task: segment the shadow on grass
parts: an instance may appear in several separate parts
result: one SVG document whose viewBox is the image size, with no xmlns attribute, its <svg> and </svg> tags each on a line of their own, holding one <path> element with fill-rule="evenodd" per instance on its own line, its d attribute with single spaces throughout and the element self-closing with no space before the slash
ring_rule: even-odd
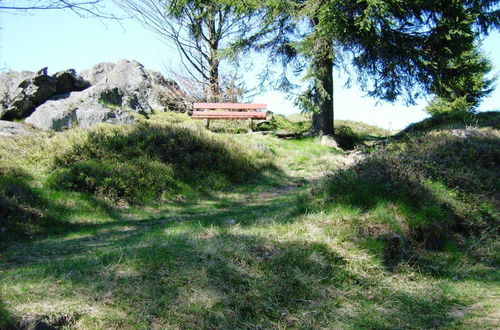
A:
<svg viewBox="0 0 500 330">
<path fill-rule="evenodd" d="M 57 310 L 77 303 L 84 312 L 92 305 L 92 310 L 103 310 L 101 314 L 107 316 L 96 321 L 89 315 L 81 315 L 81 321 L 112 328 L 120 326 L 148 327 L 247 328 L 296 327 L 330 327 L 334 325 L 360 327 L 428 327 L 436 319 L 446 322 L 446 310 L 453 301 L 437 292 L 408 290 L 384 285 L 382 289 L 376 279 L 354 273 L 344 258 L 324 243 L 300 241 L 278 241 L 254 235 L 238 233 L 230 228 L 220 227 L 216 230 L 208 226 L 192 227 L 179 222 L 167 229 L 160 223 L 145 228 L 125 226 L 79 238 L 47 241 L 18 247 L 10 253 L 2 279 L 7 286 L 31 284 L 26 297 L 35 304 L 43 303 L 46 290 L 61 297 L 61 305 L 51 306 L 52 302 L 46 301 L 48 310 Z"/>
<path fill-rule="evenodd" d="M 480 260 L 470 252 L 486 241 L 492 241 L 497 235 L 499 210 L 497 204 L 499 180 L 497 170 L 500 166 L 500 140 L 496 135 L 485 132 L 472 132 L 473 136 L 463 137 L 450 135 L 428 136 L 407 146 L 401 151 L 379 151 L 354 166 L 331 175 L 323 186 L 313 190 L 312 195 L 305 203 L 304 208 L 319 209 L 341 207 L 362 210 L 351 226 L 354 240 L 363 245 L 372 245 L 374 253 L 380 253 L 380 244 L 373 243 L 373 239 L 383 244 L 382 253 L 386 264 L 390 270 L 403 262 L 409 262 L 419 267 L 422 271 L 435 276 L 447 276 L 461 274 L 480 280 L 490 281 L 494 265 L 491 260 Z M 465 275 L 465 269 L 460 269 L 461 258 L 467 258 L 474 265 L 474 257 L 483 270 L 469 272 Z M 439 250 L 442 257 L 449 261 L 456 260 L 451 264 L 427 257 Z"/>
</svg>

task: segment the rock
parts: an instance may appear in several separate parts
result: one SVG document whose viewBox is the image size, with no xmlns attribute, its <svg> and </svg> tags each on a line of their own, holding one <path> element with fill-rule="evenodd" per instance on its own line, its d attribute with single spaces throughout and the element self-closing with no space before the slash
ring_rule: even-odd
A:
<svg viewBox="0 0 500 330">
<path fill-rule="evenodd" d="M 24 118 L 28 116 L 34 111 L 36 107 L 44 103 L 49 99 L 59 94 L 66 94 L 75 91 L 80 91 L 90 86 L 88 82 L 76 76 L 76 72 L 72 69 L 59 72 L 52 76 L 47 75 L 47 68 L 44 68 L 36 73 L 24 71 L 19 73 L 13 71 L 0 74 L 0 93 L 1 101 L 0 118 L 9 120 Z"/>
<path fill-rule="evenodd" d="M 34 111 L 35 107 L 41 104 L 53 95 L 56 89 L 56 80 L 53 78 L 47 75 L 47 68 L 45 68 L 36 73 L 28 76 L 27 76 L 17 84 L 17 89 L 4 98 L 2 103 L 6 103 L 3 111 L 1 119 L 5 119 L 10 120 L 23 118 L 30 115 Z M 8 90 L 12 90 L 11 86 Z"/>
<path fill-rule="evenodd" d="M 87 81 L 92 85 L 94 85 L 105 80 L 108 74 L 111 70 L 113 70 L 116 65 L 117 64 L 106 62 L 101 63 L 97 64 L 89 70 L 85 70 L 80 73 L 79 77 L 85 81 Z"/>
<path fill-rule="evenodd" d="M 13 96 L 21 82 L 27 78 L 33 76 L 34 72 L 24 71 L 21 72 L 11 71 L 0 73 L 0 119 L 7 110 L 12 100 Z"/>
<path fill-rule="evenodd" d="M 98 81 L 96 86 L 104 86 L 108 89 L 117 88 L 118 91 L 117 98 L 111 100 L 111 104 L 124 107 L 138 112 L 151 113 L 155 110 L 158 111 L 164 111 L 168 109 L 169 101 L 176 97 L 175 93 L 179 90 L 178 85 L 173 81 L 165 79 L 160 73 L 145 69 L 141 64 L 135 61 L 125 60 L 120 60 L 106 76 L 105 79 Z"/>
<path fill-rule="evenodd" d="M 54 100 L 48 101 L 39 107 L 31 116 L 26 119 L 26 123 L 33 125 L 35 127 L 45 130 L 52 130 L 61 131 L 61 130 L 78 126 L 86 128 L 102 123 L 126 124 L 130 124 L 134 123 L 135 119 L 132 114 L 122 109 L 116 108 L 100 103 L 98 97 L 94 95 L 92 90 L 89 89 L 81 92 L 74 92 L 64 99 Z"/>
<path fill-rule="evenodd" d="M 320 139 L 320 143 L 321 145 L 329 147 L 338 149 L 339 147 L 337 142 L 333 136 L 327 135 L 322 135 Z"/>
<path fill-rule="evenodd" d="M 284 139 L 291 139 L 300 137 L 301 135 L 300 133 L 285 131 L 277 131 L 275 134 L 276 137 Z"/>
<path fill-rule="evenodd" d="M 228 226 L 234 226 L 236 224 L 236 220 L 234 219 L 229 219 L 225 221 L 225 224 Z"/>
<path fill-rule="evenodd" d="M 74 91 L 81 91 L 89 87 L 90 87 L 90 83 L 82 78 L 77 76 L 74 69 L 68 69 L 70 70 L 60 71 L 53 75 L 56 80 L 56 90 L 54 95 L 58 95 L 70 93 Z"/>
<path fill-rule="evenodd" d="M 475 129 L 454 129 L 450 131 L 450 134 L 453 136 L 461 138 L 480 137 L 484 137 L 485 135 L 484 133 L 479 130 Z"/>
<path fill-rule="evenodd" d="M 160 73 L 145 69 L 141 64 L 135 61 L 121 60 L 117 64 L 105 63 L 98 64 L 90 70 L 83 72 L 80 79 L 84 81 L 88 79 L 92 84 L 92 86 L 80 92 L 74 92 L 56 98 L 38 107 L 34 113 L 25 121 L 38 128 L 46 130 L 52 129 L 59 130 L 76 126 L 89 127 L 102 122 L 106 122 L 130 124 L 134 122 L 134 117 L 131 113 L 138 113 L 149 114 L 155 111 L 164 111 L 171 108 L 171 104 L 175 97 L 181 93 L 177 84 L 173 81 L 165 79 Z"/>
<path fill-rule="evenodd" d="M 56 89 L 56 79 L 47 75 L 47 68 L 44 68 L 31 77 L 27 78 L 20 83 L 18 88 L 13 96 L 13 99 L 4 117 L 6 119 L 19 119 L 30 115 L 34 111 L 35 107 L 43 103 L 53 95 Z"/>
<path fill-rule="evenodd" d="M 266 154 L 268 154 L 272 153 L 270 149 L 268 147 L 261 143 L 256 143 L 255 146 L 257 149 Z"/>
<path fill-rule="evenodd" d="M 33 133 L 33 130 L 23 124 L 14 122 L 0 120 L 0 137 L 8 137 L 19 136 L 28 135 Z"/>
</svg>

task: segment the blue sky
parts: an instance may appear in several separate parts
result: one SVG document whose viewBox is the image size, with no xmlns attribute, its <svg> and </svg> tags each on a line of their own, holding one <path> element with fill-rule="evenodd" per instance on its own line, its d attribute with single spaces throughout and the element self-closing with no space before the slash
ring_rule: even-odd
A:
<svg viewBox="0 0 500 330">
<path fill-rule="evenodd" d="M 70 68 L 74 68 L 79 72 L 101 62 L 115 62 L 122 58 L 135 59 L 143 64 L 148 68 L 164 72 L 170 67 L 174 69 L 180 68 L 178 56 L 175 50 L 169 48 L 151 32 L 145 29 L 139 24 L 130 20 L 123 20 L 121 24 L 115 22 L 89 18 L 82 19 L 70 11 L 40 11 L 30 14 L 20 14 L 14 15 L 0 12 L 0 68 L 7 69 L 36 71 L 47 66 L 50 73 Z M 377 102 L 377 100 L 367 97 L 353 84 L 348 90 L 342 86 L 347 77 L 336 74 L 335 97 L 335 118 L 357 120 L 391 129 L 400 129 L 415 121 L 423 119 L 427 115 L 421 110 L 427 105 L 427 100 L 422 100 L 415 106 L 407 107 L 401 103 L 390 104 Z M 267 103 L 270 110 L 276 113 L 291 114 L 299 111 L 282 93 L 272 91 L 254 97 L 254 102 Z M 500 71 L 500 33 L 494 32 L 483 42 L 483 49 L 493 62 L 495 74 Z M 480 111 L 500 110 L 500 89 L 497 89 L 490 98 L 486 99 L 481 106 Z M 254 85 L 257 72 L 247 71 L 242 73 L 248 80 L 248 86 Z M 263 62 L 265 58 L 255 58 L 255 63 Z"/>
</svg>

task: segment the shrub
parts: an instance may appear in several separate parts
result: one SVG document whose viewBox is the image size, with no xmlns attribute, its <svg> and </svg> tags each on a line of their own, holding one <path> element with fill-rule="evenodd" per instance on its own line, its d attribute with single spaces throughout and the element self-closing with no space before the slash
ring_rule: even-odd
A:
<svg viewBox="0 0 500 330">
<path fill-rule="evenodd" d="M 425 133 L 432 131 L 446 129 L 455 129 L 471 127 L 489 127 L 491 128 L 500 129 L 500 112 L 497 111 L 483 112 L 477 114 L 465 111 L 454 111 L 450 112 L 445 112 L 437 114 L 420 122 L 412 124 L 393 137 L 397 139 L 403 138 L 409 135 L 414 135 L 420 133 Z"/>
<path fill-rule="evenodd" d="M 8 173 L 0 169 L 0 237 L 4 232 L 11 233 L 29 233 L 34 231 L 34 229 L 43 224 L 45 220 L 40 209 L 44 206 L 45 202 L 40 196 L 38 192 L 28 183 L 29 179 L 25 175 L 18 173 Z"/>
<path fill-rule="evenodd" d="M 431 115 L 436 115 L 445 113 L 458 112 L 470 111 L 472 105 L 467 102 L 465 97 L 460 97 L 452 100 L 449 100 L 441 98 L 437 98 L 431 101 L 425 109 L 425 111 Z"/>
<path fill-rule="evenodd" d="M 286 131 L 292 133 L 302 134 L 308 132 L 311 127 L 311 121 L 306 119 L 304 120 L 299 120 L 291 121 L 284 116 L 275 113 L 269 121 L 258 125 L 256 130 L 265 131 Z"/>
<path fill-rule="evenodd" d="M 85 192 L 117 201 L 121 199 L 132 202 L 146 202 L 165 193 L 171 193 L 177 191 L 179 187 L 173 176 L 174 175 L 172 167 L 167 164 L 152 160 L 143 158 L 133 159 L 126 161 L 121 160 L 116 159 L 86 160 L 77 162 L 68 167 L 54 173 L 49 179 L 50 186 L 55 189 L 64 189 Z"/>
<path fill-rule="evenodd" d="M 352 223 L 353 231 L 362 237 L 375 238 L 384 242 L 389 248 L 394 237 L 400 242 L 401 256 L 408 255 L 411 247 L 416 248 L 442 249 L 451 244 L 456 245 L 466 241 L 468 237 L 473 237 L 496 231 L 500 211 L 498 207 L 500 180 L 497 173 L 500 166 L 500 140 L 497 132 L 493 130 L 464 130 L 429 134 L 405 143 L 395 143 L 386 148 L 375 152 L 356 165 L 331 175 L 322 185 L 312 190 L 310 196 L 301 206 L 308 208 L 335 208 L 343 205 L 361 209 L 361 216 Z M 394 255 L 394 251 L 386 251 L 386 255 Z"/>
<path fill-rule="evenodd" d="M 64 188 L 104 196 L 112 200 L 122 199 L 131 202 L 144 202 L 151 199 L 178 193 L 187 186 L 200 190 L 224 187 L 228 183 L 241 183 L 256 177 L 258 172 L 271 167 L 271 163 L 262 152 L 241 145 L 227 138 L 219 137 L 204 130 L 173 125 L 163 125 L 142 123 L 133 127 L 103 125 L 88 132 L 87 136 L 81 142 L 74 145 L 69 152 L 56 158 L 56 169 L 50 178 L 50 183 L 53 188 Z"/>
</svg>

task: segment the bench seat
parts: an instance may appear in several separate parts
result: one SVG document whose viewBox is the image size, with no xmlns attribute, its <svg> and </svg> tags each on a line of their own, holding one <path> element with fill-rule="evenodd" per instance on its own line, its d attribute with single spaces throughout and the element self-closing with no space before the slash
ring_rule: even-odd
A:
<svg viewBox="0 0 500 330">
<path fill-rule="evenodd" d="M 235 120 L 242 119 L 240 120 L 247 119 L 258 119 L 265 120 L 267 116 L 267 112 L 258 112 L 236 111 L 197 111 L 193 111 L 192 118 L 195 119 L 231 119 Z"/>
<path fill-rule="evenodd" d="M 209 121 L 215 119 L 238 120 L 248 120 L 250 124 L 250 131 L 252 128 L 253 124 L 252 120 L 256 119 L 259 120 L 267 120 L 267 111 L 257 111 L 267 109 L 267 104 L 221 103 L 194 103 L 192 117 L 194 119 L 206 119 L 206 127 L 209 128 Z M 226 111 L 219 111 L 224 110 Z"/>
</svg>

